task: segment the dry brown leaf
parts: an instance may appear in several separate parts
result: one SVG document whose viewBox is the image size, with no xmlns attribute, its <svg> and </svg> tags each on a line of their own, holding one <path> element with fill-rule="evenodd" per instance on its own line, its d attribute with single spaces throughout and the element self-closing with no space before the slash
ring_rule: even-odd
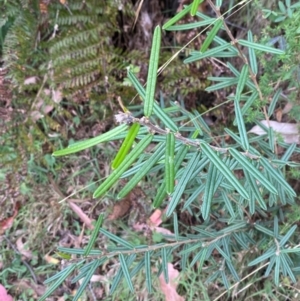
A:
<svg viewBox="0 0 300 301">
<path fill-rule="evenodd" d="M 4 234 L 4 232 L 8 229 L 12 227 L 14 219 L 17 215 L 20 207 L 20 203 L 16 203 L 14 210 L 13 216 L 2 220 L 0 222 L 0 235 Z"/>
<path fill-rule="evenodd" d="M 48 263 L 56 265 L 61 262 L 60 261 L 59 259 L 58 261 L 58 259 L 51 256 L 47 254 L 44 256 L 45 261 Z"/>
<path fill-rule="evenodd" d="M 264 120 L 260 121 L 264 126 L 268 128 L 270 126 L 274 131 L 276 133 L 281 135 L 285 143 L 300 143 L 300 140 L 299 125 L 295 123 L 280 123 L 276 121 L 269 121 Z M 263 135 L 267 133 L 260 126 L 256 125 L 248 132 L 253 133 L 259 135 Z"/>
<path fill-rule="evenodd" d="M 149 219 L 150 220 L 150 224 L 153 226 L 159 226 L 162 222 L 162 218 L 161 218 L 163 214 L 161 210 L 160 209 L 156 209 L 152 214 Z"/>
<path fill-rule="evenodd" d="M 13 297 L 7 293 L 7 291 L 4 286 L 3 287 L 0 283 L 0 300 L 3 301 L 13 301 Z"/>
<path fill-rule="evenodd" d="M 33 256 L 31 251 L 26 249 L 25 244 L 23 242 L 23 237 L 19 237 L 16 242 L 16 246 L 18 250 L 25 258 L 32 259 Z"/>
<path fill-rule="evenodd" d="M 108 220 L 115 220 L 120 218 L 127 214 L 131 206 L 131 201 L 130 197 L 127 197 L 123 199 L 115 204 L 114 203 L 113 209 L 113 213 L 108 216 Z"/>
<path fill-rule="evenodd" d="M 178 270 L 174 269 L 173 265 L 170 263 L 168 263 L 168 267 L 169 283 L 166 283 L 166 282 L 162 273 L 159 277 L 160 287 L 162 292 L 165 296 L 165 300 L 168 301 L 184 301 L 184 298 L 177 293 L 176 291 L 177 285 L 176 281 L 178 278 L 179 274 Z"/>
<path fill-rule="evenodd" d="M 85 214 L 79 206 L 74 203 L 70 201 L 68 201 L 68 203 L 70 207 L 73 211 L 73 212 L 77 214 L 77 215 L 81 220 L 82 222 L 86 224 L 86 225 L 89 229 L 93 229 L 95 227 L 92 224 L 92 220 Z"/>
</svg>

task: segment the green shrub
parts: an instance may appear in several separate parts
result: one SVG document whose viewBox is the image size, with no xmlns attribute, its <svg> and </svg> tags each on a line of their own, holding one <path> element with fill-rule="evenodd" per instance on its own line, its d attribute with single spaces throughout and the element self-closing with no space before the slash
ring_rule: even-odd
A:
<svg viewBox="0 0 300 301">
<path fill-rule="evenodd" d="M 226 135 L 231 139 L 225 139 L 225 135 L 217 139 L 198 111 L 189 112 L 176 103 L 169 101 L 170 106 L 163 108 L 154 100 L 160 51 L 161 29 L 156 27 L 153 37 L 146 89 L 129 69 L 128 77 L 143 102 L 144 117 L 138 119 L 134 111 L 116 114 L 120 125 L 101 136 L 71 145 L 65 149 L 54 152 L 54 156 L 68 155 L 93 146 L 101 142 L 126 139 L 114 163 L 114 170 L 93 194 L 95 198 L 101 197 L 123 177 L 131 178 L 118 194 L 118 199 L 125 197 L 145 176 L 157 183 L 155 196 L 152 204 L 154 208 L 166 208 L 165 220 L 173 226 L 174 235 L 164 235 L 160 243 L 135 244 L 102 228 L 104 216 L 100 215 L 89 243 L 85 249 L 58 248 L 60 252 L 75 255 L 82 259 L 71 263 L 62 271 L 46 281 L 54 283 L 40 300 L 45 300 L 73 271 L 79 272 L 72 281 L 83 280 L 73 300 L 78 300 L 97 268 L 114 258 L 121 264 L 111 283 L 111 294 L 116 290 L 120 281 L 124 278 L 130 291 L 134 291 L 132 278 L 144 270 L 148 292 L 152 292 L 152 279 L 157 276 L 151 267 L 155 266 L 158 275 L 162 273 L 168 282 L 167 263 L 174 258 L 180 259 L 181 273 L 196 265 L 206 283 L 215 282 L 228 292 L 254 273 L 258 273 L 266 279 L 272 279 L 276 287 L 283 283 L 297 282 L 296 276 L 299 271 L 299 243 L 295 237 L 297 232 L 296 218 L 291 213 L 297 195 L 286 179 L 286 170 L 300 166 L 291 160 L 292 155 L 300 151 L 295 144 L 288 144 L 276 134 L 275 130 L 258 121 L 265 119 L 267 125 L 274 113 L 281 91 L 279 86 L 269 86 L 269 80 L 273 82 L 281 78 L 294 87 L 300 82 L 295 77 L 296 70 L 284 74 L 285 67 L 298 62 L 295 68 L 299 68 L 299 62 L 293 55 L 299 42 L 297 34 L 293 34 L 292 29 L 297 23 L 297 6 L 291 7 L 292 12 L 284 22 L 286 47 L 280 48 L 267 44 L 274 39 L 270 26 L 264 37 L 265 42 L 256 42 L 250 30 L 244 39 L 235 40 L 218 9 L 222 1 L 217 1 L 217 7 L 211 4 L 217 17 L 209 17 L 195 11 L 200 21 L 189 26 L 174 24 L 185 14 L 191 13 L 191 4 L 164 25 L 165 30 L 182 30 L 208 26 L 210 30 L 200 50 L 193 50 L 183 63 L 188 64 L 207 58 L 223 60 L 232 75 L 228 77 L 214 77 L 208 78 L 214 83 L 205 90 L 211 91 L 227 88 L 234 92 L 225 101 L 231 101 L 234 107 L 235 117 L 233 130 L 225 128 Z M 187 231 L 178 221 L 178 213 L 186 211 L 198 222 Z M 255 122 L 265 131 L 265 135 L 251 136 L 246 130 L 246 121 Z M 110 242 L 107 246 L 98 246 L 92 249 L 99 235 L 107 237 Z M 222 30 L 228 34 L 229 40 L 222 39 L 217 34 Z M 138 141 L 132 150 L 127 154 L 133 141 Z M 265 67 L 261 73 L 259 67 Z M 149 150 L 150 143 L 154 146 Z"/>
</svg>

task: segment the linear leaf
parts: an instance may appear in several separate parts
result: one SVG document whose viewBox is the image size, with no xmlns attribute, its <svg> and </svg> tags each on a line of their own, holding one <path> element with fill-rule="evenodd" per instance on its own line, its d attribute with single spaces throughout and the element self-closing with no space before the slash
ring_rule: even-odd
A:
<svg viewBox="0 0 300 301">
<path fill-rule="evenodd" d="M 73 301 L 77 301 L 81 296 L 84 290 L 88 284 L 90 282 L 91 278 L 95 272 L 95 271 L 101 263 L 101 260 L 97 259 L 99 260 L 94 260 L 93 264 L 92 265 L 88 271 L 85 277 L 72 300 Z"/>
<path fill-rule="evenodd" d="M 75 269 L 78 265 L 76 264 L 71 264 L 71 265 L 64 269 L 62 274 L 45 293 L 39 300 L 39 301 L 43 301 L 53 293 L 65 280 Z"/>
<path fill-rule="evenodd" d="M 174 230 L 175 238 L 178 242 L 179 238 L 179 233 L 178 229 L 179 231 L 178 224 L 178 220 L 177 215 L 174 211 L 173 216 L 173 220 Z"/>
<path fill-rule="evenodd" d="M 126 196 L 138 183 L 150 170 L 158 161 L 163 155 L 164 153 L 165 147 L 165 143 L 160 143 L 158 147 L 155 152 L 151 155 L 149 159 L 145 161 L 142 167 L 130 180 L 123 188 L 119 193 L 117 197 L 119 199 L 120 199 Z"/>
<path fill-rule="evenodd" d="M 124 124 L 121 125 L 97 137 L 86 140 L 81 142 L 77 142 L 73 145 L 71 145 L 67 148 L 60 150 L 55 151 L 52 155 L 55 156 L 61 156 L 70 154 L 75 153 L 93 146 L 106 141 L 110 141 L 112 138 L 121 133 L 125 131 L 128 127 L 128 125 Z"/>
<path fill-rule="evenodd" d="M 195 22 L 191 23 L 183 24 L 174 25 L 167 28 L 166 30 L 171 31 L 177 31 L 190 30 L 196 28 L 198 28 L 204 26 L 210 25 L 215 19 L 211 18 L 211 19 L 199 21 L 200 22 Z"/>
<path fill-rule="evenodd" d="M 196 54 L 184 60 L 184 62 L 185 64 L 194 62 L 195 61 L 208 57 L 209 57 L 217 53 L 226 49 L 232 45 L 229 42 L 228 44 L 222 45 L 211 49 L 205 52 Z"/>
<path fill-rule="evenodd" d="M 151 274 L 152 276 L 151 267 L 150 257 L 150 253 L 151 252 L 147 251 L 144 256 L 145 268 L 146 280 L 146 284 L 148 292 L 151 293 L 152 289 L 152 280 Z"/>
<path fill-rule="evenodd" d="M 166 190 L 169 195 L 174 191 L 175 173 L 174 153 L 175 147 L 175 138 L 174 133 L 168 133 L 166 138 L 165 159 L 165 176 Z"/>
<path fill-rule="evenodd" d="M 231 79 L 227 81 L 223 81 L 217 84 L 213 85 L 210 86 L 205 89 L 205 91 L 210 92 L 214 91 L 228 87 L 235 85 L 238 83 L 238 78 L 233 78 L 235 79 Z"/>
<path fill-rule="evenodd" d="M 271 102 L 269 107 L 268 110 L 268 115 L 270 118 L 273 113 L 277 103 L 280 95 L 282 91 L 282 90 L 283 89 L 279 88 L 274 95 Z"/>
<path fill-rule="evenodd" d="M 200 49 L 200 53 L 201 51 L 202 53 L 206 51 L 210 45 L 214 38 L 217 34 L 220 28 L 222 27 L 223 23 L 223 18 L 219 19 L 215 22 L 213 27 L 212 29 L 207 36 Z"/>
<path fill-rule="evenodd" d="M 234 103 L 235 112 L 236 116 L 236 120 L 240 136 L 242 146 L 245 151 L 248 151 L 250 146 L 249 147 L 249 143 L 245 126 L 244 120 L 241 112 L 240 105 L 238 100 L 235 100 Z"/>
<path fill-rule="evenodd" d="M 284 247 L 284 246 L 293 234 L 295 231 L 297 227 L 297 225 L 293 225 L 295 226 L 292 226 L 289 230 L 284 236 L 281 240 L 280 242 L 280 246 L 283 247 Z"/>
<path fill-rule="evenodd" d="M 198 10 L 198 6 L 205 0 L 193 0 L 192 6 L 190 12 L 191 16 L 195 16 Z"/>
<path fill-rule="evenodd" d="M 118 168 L 113 171 L 110 175 L 96 190 L 93 195 L 93 199 L 101 196 L 102 195 L 112 187 L 121 176 L 139 156 L 146 148 L 150 143 L 153 138 L 152 134 L 145 136 L 135 147 L 126 157 L 124 161 L 120 164 Z"/>
<path fill-rule="evenodd" d="M 168 265 L 167 256 L 167 250 L 166 248 L 162 248 L 161 250 L 162 266 L 163 270 L 164 278 L 167 284 L 168 283 L 169 283 Z"/>
<path fill-rule="evenodd" d="M 254 167 L 246 158 L 246 157 L 236 150 L 234 149 L 230 149 L 229 151 L 232 156 L 241 164 L 242 168 L 246 170 L 263 185 L 266 189 L 272 193 L 277 194 L 278 194 L 277 189 L 263 176 L 261 172 Z"/>
<path fill-rule="evenodd" d="M 179 131 L 177 126 L 174 122 L 165 112 L 156 102 L 155 100 L 154 102 L 154 106 L 153 111 L 154 109 L 154 114 L 163 122 L 165 126 L 175 132 Z M 132 83 L 143 101 L 145 101 L 145 96 L 146 92 L 144 88 L 140 83 L 134 74 L 129 69 L 128 72 L 128 77 Z"/>
<path fill-rule="evenodd" d="M 127 135 L 124 140 L 115 158 L 112 163 L 112 169 L 115 169 L 124 161 L 125 157 L 128 153 L 133 144 L 134 141 L 138 133 L 140 128 L 140 124 L 138 123 L 134 123 L 130 128 Z"/>
<path fill-rule="evenodd" d="M 205 186 L 205 190 L 203 198 L 203 203 L 201 207 L 201 210 L 204 221 L 205 220 L 209 217 L 210 209 L 212 200 L 216 189 L 215 184 L 217 176 L 217 169 L 213 163 L 211 163 L 209 167 L 207 177 Z"/>
<path fill-rule="evenodd" d="M 167 195 L 166 190 L 166 185 L 165 181 L 163 181 L 157 192 L 157 193 L 153 202 L 153 206 L 154 208 L 158 208 L 161 204 Z M 181 145 L 181 146 L 177 153 L 176 152 L 175 161 L 175 176 L 179 169 L 182 162 L 185 158 L 188 151 L 188 147 L 185 145 Z"/>
<path fill-rule="evenodd" d="M 239 39 L 238 42 L 238 44 L 251 48 L 262 51 L 275 54 L 284 54 L 285 52 L 285 51 L 268 46 L 259 44 L 260 43 L 256 43 L 241 39 Z"/>
<path fill-rule="evenodd" d="M 266 170 L 270 176 L 272 178 L 276 180 L 286 191 L 290 196 L 295 197 L 297 196 L 295 192 L 292 188 L 286 181 L 278 171 L 272 167 L 270 163 L 265 158 L 261 158 L 260 160 L 261 164 Z"/>
<path fill-rule="evenodd" d="M 259 192 L 259 187 L 255 181 L 254 177 L 251 176 L 249 172 L 245 169 L 244 170 L 244 171 L 247 181 L 252 192 L 258 202 L 260 206 L 263 210 L 267 210 L 267 207 L 265 202 L 262 196 L 260 190 Z"/>
<path fill-rule="evenodd" d="M 191 4 L 187 6 L 182 10 L 182 11 L 177 14 L 172 18 L 165 23 L 162 28 L 162 29 L 169 30 L 167 29 L 181 19 L 190 11 L 192 4 Z"/>
<path fill-rule="evenodd" d="M 239 101 L 244 88 L 248 78 L 248 65 L 245 64 L 242 69 L 241 73 L 238 80 L 238 84 L 237 85 L 235 98 Z"/>
<path fill-rule="evenodd" d="M 144 109 L 144 115 L 147 117 L 151 116 L 152 114 L 154 103 L 154 97 L 156 86 L 159 57 L 160 50 L 161 36 L 161 31 L 160 26 L 156 26 L 153 36 L 151 52 L 148 71 L 147 82 L 145 98 Z"/>
<path fill-rule="evenodd" d="M 257 61 L 255 52 L 253 48 L 249 48 L 248 50 L 249 54 L 250 68 L 251 66 L 252 72 L 256 75 L 258 72 Z M 248 40 L 249 42 L 253 42 L 253 35 L 251 31 L 249 29 L 248 34 Z"/>
<path fill-rule="evenodd" d="M 235 177 L 231 171 L 222 161 L 218 156 L 211 148 L 208 144 L 205 143 L 201 143 L 201 147 L 202 149 L 205 154 L 217 168 L 224 176 L 233 186 L 241 195 L 243 197 L 246 199 L 249 199 L 249 196 L 247 192 Z"/>
<path fill-rule="evenodd" d="M 123 239 L 117 236 L 102 228 L 100 229 L 100 233 L 104 234 L 106 236 L 110 239 L 123 246 L 129 249 L 134 249 L 134 246 L 130 243 Z"/>
<path fill-rule="evenodd" d="M 83 255 L 85 256 L 89 255 L 94 244 L 98 236 L 100 228 L 103 222 L 104 215 L 102 214 L 100 214 L 98 218 L 94 229 L 93 230 L 92 236 L 90 237 L 89 242 L 85 250 Z"/>
<path fill-rule="evenodd" d="M 184 191 L 186 186 L 188 183 L 197 164 L 195 163 L 199 160 L 200 156 L 200 153 L 196 152 L 195 152 L 186 167 L 176 187 L 169 204 L 166 212 L 166 216 L 168 217 L 172 214 L 176 207 Z"/>
<path fill-rule="evenodd" d="M 133 294 L 134 290 L 130 275 L 125 259 L 124 255 L 121 253 L 120 255 L 119 253 L 119 258 L 123 273 L 125 277 L 125 279 L 131 292 L 132 292 Z"/>
</svg>

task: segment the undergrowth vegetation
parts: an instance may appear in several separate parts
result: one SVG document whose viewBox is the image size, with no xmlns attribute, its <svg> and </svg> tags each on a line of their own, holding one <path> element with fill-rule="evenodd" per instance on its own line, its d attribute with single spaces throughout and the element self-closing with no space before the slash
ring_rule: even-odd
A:
<svg viewBox="0 0 300 301">
<path fill-rule="evenodd" d="M 174 296 L 179 300 L 225 300 L 229 298 L 253 300 L 296 300 L 299 293 L 300 252 L 298 223 L 299 217 L 299 133 L 300 31 L 299 27 L 300 3 L 274 1 L 273 6 L 261 1 L 204 1 L 190 1 L 171 13 L 165 8 L 155 14 L 152 6 L 134 6 L 128 1 L 77 1 L 65 2 L 0 1 L 5 10 L 2 14 L 0 39 L 4 69 L 13 94 L 2 100 L 4 120 L 1 132 L 1 179 L 8 188 L 0 205 L 8 211 L 8 195 L 14 195 L 13 226 L 1 215 L 4 240 L 1 262 L 13 262 L 12 266 L 1 265 L 0 282 L 10 289 L 21 277 L 28 280 L 17 285 L 37 290 L 27 283 L 43 280 L 49 289 L 39 294 L 41 301 L 51 297 L 66 283 L 59 293 L 70 300 L 89 299 L 122 300 L 127 299 L 157 300 Z M 260 14 L 264 17 L 264 29 L 259 32 L 244 21 L 237 22 L 235 13 L 245 10 L 248 14 L 250 6 L 253 20 Z M 50 254 L 44 257 L 46 264 L 41 264 L 40 252 Z M 168 286 L 176 277 L 178 286 Z M 28 250 L 22 244 L 25 236 Z M 151 9 L 153 19 L 146 15 Z M 156 8 L 163 8 L 155 0 Z M 32 230 L 26 233 L 25 225 Z M 24 300 L 32 300 L 23 294 Z"/>
</svg>

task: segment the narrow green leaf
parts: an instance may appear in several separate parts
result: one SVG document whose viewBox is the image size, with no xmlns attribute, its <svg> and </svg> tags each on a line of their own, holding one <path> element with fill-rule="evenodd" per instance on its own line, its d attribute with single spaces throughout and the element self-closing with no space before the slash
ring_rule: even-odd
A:
<svg viewBox="0 0 300 301">
<path fill-rule="evenodd" d="M 160 26 L 156 26 L 153 36 L 151 52 L 148 71 L 147 82 L 145 98 L 144 109 L 144 115 L 147 117 L 151 116 L 152 114 L 154 103 L 154 97 L 156 86 L 159 57 L 160 50 L 161 36 L 161 31 Z"/>
<path fill-rule="evenodd" d="M 102 195 L 112 187 L 118 180 L 121 176 L 139 156 L 146 148 L 149 145 L 153 138 L 153 134 L 148 134 L 150 135 L 145 136 L 135 147 L 126 157 L 124 161 L 120 164 L 118 168 L 114 170 L 111 174 L 96 190 L 93 195 L 93 199 L 101 196 Z"/>
<path fill-rule="evenodd" d="M 257 61 L 255 51 L 253 48 L 250 48 L 248 49 L 249 55 L 250 66 L 252 71 L 255 75 L 258 73 Z M 248 34 L 248 40 L 249 42 L 253 42 L 253 36 L 251 31 L 249 29 Z"/>
<path fill-rule="evenodd" d="M 125 279 L 129 288 L 132 293 L 134 292 L 134 290 L 130 275 L 125 259 L 124 255 L 121 253 L 120 255 L 119 253 L 119 258 L 123 273 L 125 277 Z"/>
<path fill-rule="evenodd" d="M 100 227 L 102 226 L 104 215 L 102 214 L 100 214 L 98 218 L 94 229 L 93 230 L 92 236 L 90 237 L 89 242 L 84 252 L 83 256 L 85 256 L 89 255 L 94 244 L 99 234 Z"/>
<path fill-rule="evenodd" d="M 222 161 L 218 156 L 211 148 L 209 145 L 203 142 L 202 144 L 201 142 L 201 147 L 206 156 L 210 159 L 212 164 L 215 164 L 216 167 L 233 186 L 240 194 L 243 198 L 248 199 L 249 199 L 249 196 L 247 192 L 235 177 L 231 171 Z"/>
<path fill-rule="evenodd" d="M 263 166 L 270 176 L 272 178 L 276 180 L 282 188 L 284 188 L 289 195 L 293 197 L 295 197 L 297 196 L 294 190 L 293 189 L 282 176 L 279 171 L 278 171 L 271 166 L 271 163 L 268 162 L 267 159 L 266 159 L 262 157 L 260 160 L 262 166 Z"/>
<path fill-rule="evenodd" d="M 178 242 L 179 238 L 179 233 L 178 220 L 177 215 L 174 211 L 173 213 L 173 220 L 174 230 L 175 238 Z"/>
<path fill-rule="evenodd" d="M 181 19 L 190 11 L 192 4 L 191 4 L 187 6 L 182 10 L 182 11 L 177 14 L 172 18 L 165 23 L 162 28 L 165 30 L 169 30 L 167 29 Z"/>
<path fill-rule="evenodd" d="M 285 51 L 268 46 L 264 45 L 263 45 L 256 43 L 241 39 L 239 39 L 238 42 L 238 44 L 251 48 L 262 51 L 275 54 L 284 54 L 285 52 Z"/>
<path fill-rule="evenodd" d="M 150 257 L 150 253 L 151 252 L 147 251 L 144 256 L 145 265 L 146 283 L 147 289 L 150 294 L 152 291 L 152 279 L 151 274 L 152 276 L 151 266 Z"/>
<path fill-rule="evenodd" d="M 123 270 L 121 266 L 120 267 L 111 284 L 110 293 L 111 294 L 113 294 L 118 287 L 119 284 L 123 276 Z M 136 257 L 136 254 L 131 254 L 131 255 L 127 257 L 126 262 L 127 266 L 129 267 L 134 261 Z M 130 274 L 131 279 L 132 278 L 132 274 Z"/>
<path fill-rule="evenodd" d="M 77 301 L 81 296 L 86 287 L 89 283 L 96 270 L 99 266 L 101 263 L 101 259 L 95 259 L 93 263 L 89 270 L 88 270 L 86 275 L 85 277 L 72 300 L 73 301 Z"/>
<path fill-rule="evenodd" d="M 220 28 L 222 27 L 223 23 L 223 18 L 222 18 L 220 19 L 219 19 L 215 22 L 213 27 L 206 38 L 201 47 L 200 52 L 204 53 L 207 50 L 214 38 L 217 34 Z"/>
<path fill-rule="evenodd" d="M 61 156 L 70 154 L 75 153 L 93 146 L 106 141 L 110 141 L 112 138 L 121 133 L 125 131 L 128 127 L 128 125 L 124 124 L 121 125 L 97 137 L 93 138 L 80 142 L 75 143 L 74 145 L 71 145 L 67 148 L 60 150 L 55 151 L 52 155 L 55 156 Z"/>
<path fill-rule="evenodd" d="M 236 91 L 235 99 L 239 101 L 244 88 L 246 83 L 248 79 L 248 65 L 245 64 L 243 67 L 239 77 L 237 86 Z"/>
<path fill-rule="evenodd" d="M 283 248 L 284 246 L 293 234 L 295 231 L 297 227 L 297 225 L 293 225 L 295 226 L 292 226 L 286 234 L 281 240 L 280 242 L 280 246 Z"/>
<path fill-rule="evenodd" d="M 287 273 L 293 282 L 296 283 L 297 281 L 295 276 L 293 272 L 290 267 L 294 265 L 288 264 L 290 263 L 286 260 L 289 258 L 287 254 L 282 254 L 282 253 L 281 251 L 281 255 L 280 257 L 282 264 L 282 265 L 287 272 Z"/>
<path fill-rule="evenodd" d="M 258 264 L 266 260 L 271 257 L 275 258 L 273 256 L 275 255 L 276 249 L 272 247 L 271 249 L 270 249 L 262 255 L 257 258 L 249 263 L 248 266 L 253 266 Z"/>
<path fill-rule="evenodd" d="M 184 62 L 185 64 L 194 62 L 195 61 L 208 57 L 212 56 L 217 53 L 226 49 L 232 45 L 229 43 L 227 44 L 216 47 L 213 48 L 205 52 L 196 54 L 192 56 L 191 56 L 184 60 Z"/>
<path fill-rule="evenodd" d="M 271 117 L 271 115 L 272 115 L 274 111 L 280 95 L 282 91 L 281 87 L 280 89 L 277 90 L 273 97 L 269 107 L 268 110 L 268 116 Z"/>
<path fill-rule="evenodd" d="M 272 193 L 277 194 L 278 194 L 277 190 L 262 174 L 262 173 L 258 170 L 250 163 L 246 157 L 236 150 L 234 149 L 230 149 L 229 151 L 232 156 L 241 164 L 242 168 L 246 170 L 263 185 L 266 189 Z"/>
<path fill-rule="evenodd" d="M 193 171 L 196 167 L 200 157 L 200 153 L 196 152 L 195 152 L 186 167 L 176 187 L 169 204 L 166 212 L 166 216 L 168 217 L 172 214 L 176 207 L 184 191 L 186 186 L 192 175 Z"/>
<path fill-rule="evenodd" d="M 65 280 L 75 269 L 77 266 L 77 264 L 72 264 L 65 269 L 64 269 L 63 273 L 60 278 L 58 278 L 55 282 L 45 293 L 39 300 L 39 301 L 43 301 L 53 293 Z"/>
<path fill-rule="evenodd" d="M 119 193 L 117 197 L 119 199 L 121 199 L 127 195 L 140 181 L 150 170 L 159 160 L 163 155 L 164 153 L 165 147 L 165 143 L 160 143 L 158 147 L 155 152 L 151 155 L 149 159 L 145 161 L 142 167 L 130 180 L 123 188 Z"/>
<path fill-rule="evenodd" d="M 279 280 L 280 276 L 279 278 L 281 263 L 280 256 L 276 256 L 275 261 L 275 265 L 274 280 L 276 286 L 279 286 Z"/>
<path fill-rule="evenodd" d="M 166 197 L 167 196 L 166 189 L 166 184 L 164 180 L 159 188 L 157 193 L 153 202 L 153 207 L 156 208 L 160 207 L 161 204 Z M 184 145 L 182 145 L 176 154 L 175 159 L 175 176 L 179 169 L 182 162 L 185 158 L 188 150 L 188 146 Z"/>
<path fill-rule="evenodd" d="M 253 176 L 251 176 L 249 172 L 245 169 L 244 168 L 244 172 L 248 183 L 254 196 L 262 209 L 265 210 L 267 210 L 267 207 L 265 202 L 260 191 L 259 192 L 259 187 L 256 182 Z"/>
<path fill-rule="evenodd" d="M 171 31 L 177 31 L 190 30 L 196 28 L 202 27 L 204 26 L 211 25 L 214 20 L 216 19 L 212 18 L 209 18 L 211 19 L 203 20 L 198 22 L 194 22 L 185 24 L 180 24 L 171 26 L 166 29 L 166 30 Z M 198 13 L 197 14 L 198 16 Z"/>
<path fill-rule="evenodd" d="M 166 248 L 162 248 L 161 250 L 162 266 L 163 270 L 164 278 L 167 284 L 168 282 L 169 284 L 169 278 L 168 267 L 167 254 L 167 250 Z"/>
<path fill-rule="evenodd" d="M 174 133 L 168 133 L 166 138 L 165 159 L 165 176 L 166 190 L 169 195 L 174 191 L 175 173 L 174 153 L 175 147 L 175 138 Z"/>
<path fill-rule="evenodd" d="M 238 80 L 238 78 L 236 78 L 231 80 L 225 81 L 223 81 L 217 84 L 213 85 L 210 86 L 205 89 L 205 91 L 210 92 L 211 92 L 228 87 L 232 86 L 237 84 Z"/>
<path fill-rule="evenodd" d="M 115 158 L 112 163 L 112 169 L 115 169 L 124 161 L 125 157 L 128 153 L 133 144 L 134 141 L 138 133 L 140 128 L 140 124 L 138 123 L 134 123 L 130 128 L 127 135 L 124 140 Z"/>
<path fill-rule="evenodd" d="M 100 229 L 100 233 L 104 234 L 106 236 L 110 239 L 123 246 L 129 249 L 134 249 L 134 246 L 130 243 L 123 239 L 117 236 L 102 228 Z"/>
<path fill-rule="evenodd" d="M 163 122 L 165 126 L 175 132 L 179 131 L 177 126 L 174 122 L 165 112 L 156 102 L 155 100 L 154 103 L 154 114 Z M 140 83 L 134 74 L 129 69 L 128 72 L 128 77 L 132 83 L 143 101 L 145 101 L 145 95 L 146 93 L 144 88 Z"/>
<path fill-rule="evenodd" d="M 215 184 L 217 176 L 217 169 L 213 163 L 211 163 L 209 167 L 205 186 L 205 190 L 203 198 L 203 203 L 201 207 L 201 211 L 203 219 L 205 220 L 209 217 L 210 209 L 213 197 L 216 190 Z"/>
<path fill-rule="evenodd" d="M 205 0 L 193 0 L 192 6 L 190 12 L 191 16 L 195 16 L 198 10 L 199 5 Z"/>
<path fill-rule="evenodd" d="M 234 106 L 235 110 L 236 120 L 238 128 L 241 141 L 241 144 L 243 148 L 246 152 L 249 150 L 249 143 L 245 126 L 243 118 L 240 107 L 240 105 L 239 101 L 235 100 L 234 102 Z"/>
</svg>

